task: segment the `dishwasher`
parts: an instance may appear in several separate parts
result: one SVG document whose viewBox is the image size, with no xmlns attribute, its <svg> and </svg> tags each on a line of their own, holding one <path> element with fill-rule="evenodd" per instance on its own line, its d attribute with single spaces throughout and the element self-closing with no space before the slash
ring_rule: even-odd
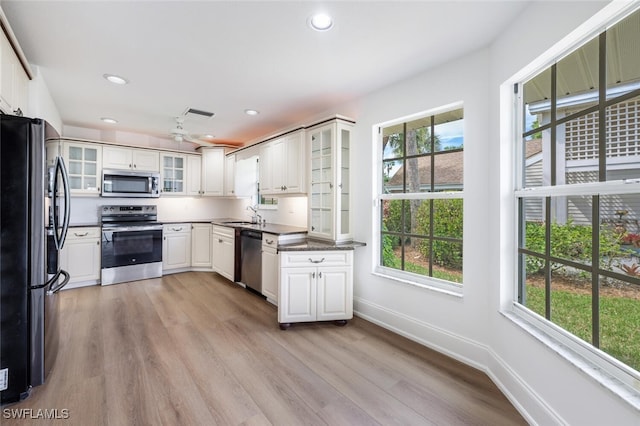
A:
<svg viewBox="0 0 640 426">
<path fill-rule="evenodd" d="M 242 230 L 240 234 L 241 246 L 241 262 L 240 281 L 249 288 L 262 294 L 262 231 Z"/>
</svg>

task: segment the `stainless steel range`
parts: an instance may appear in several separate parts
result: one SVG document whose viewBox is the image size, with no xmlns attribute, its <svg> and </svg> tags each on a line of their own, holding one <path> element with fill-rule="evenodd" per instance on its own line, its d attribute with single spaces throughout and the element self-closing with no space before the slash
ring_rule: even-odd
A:
<svg viewBox="0 0 640 426">
<path fill-rule="evenodd" d="M 102 259 L 101 284 L 105 285 L 158 277 L 162 277 L 162 225 L 157 222 L 157 207 L 153 205 L 142 205 L 134 206 L 110 205 L 101 207 L 102 239 Z"/>
</svg>

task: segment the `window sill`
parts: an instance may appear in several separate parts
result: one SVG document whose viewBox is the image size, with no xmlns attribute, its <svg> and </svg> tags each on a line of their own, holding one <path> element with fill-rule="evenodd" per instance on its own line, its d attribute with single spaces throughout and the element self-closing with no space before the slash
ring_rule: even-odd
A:
<svg viewBox="0 0 640 426">
<path fill-rule="evenodd" d="M 419 282 L 404 274 L 385 268 L 377 267 L 372 273 L 376 276 L 410 285 L 416 287 L 459 298 L 463 298 L 463 285 L 449 282 L 430 277 L 425 277 Z"/>
<path fill-rule="evenodd" d="M 565 339 L 553 337 L 556 331 L 534 318 L 531 314 L 515 303 L 510 311 L 502 311 L 501 314 L 567 361 L 581 372 L 589 377 L 616 396 L 640 412 L 640 381 L 630 376 L 630 381 L 635 383 L 627 384 L 610 372 L 606 368 L 578 352 L 587 351 L 596 357 L 600 355 L 586 347 L 579 351 L 561 341 Z M 611 365 L 612 369 L 618 367 Z M 558 330 L 561 334 L 564 330 Z"/>
</svg>

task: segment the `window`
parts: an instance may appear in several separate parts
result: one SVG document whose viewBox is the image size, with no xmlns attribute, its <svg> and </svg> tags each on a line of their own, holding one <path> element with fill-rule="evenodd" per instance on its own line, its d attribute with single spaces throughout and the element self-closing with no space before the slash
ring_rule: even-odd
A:
<svg viewBox="0 0 640 426">
<path fill-rule="evenodd" d="M 640 43 L 640 12 L 636 12 L 585 43 L 533 77 L 517 85 L 523 121 L 519 142 L 519 166 L 515 200 L 518 206 L 518 279 L 517 304 L 567 332 L 560 333 L 564 342 L 598 363 L 617 377 L 640 377 L 640 213 Z"/>
<path fill-rule="evenodd" d="M 379 127 L 381 160 L 379 164 L 381 176 L 379 198 L 379 253 L 378 272 L 408 281 L 433 285 L 447 289 L 459 289 L 462 282 L 463 229 L 463 109 L 458 105 L 454 108 L 406 120 L 392 122 Z"/>
</svg>

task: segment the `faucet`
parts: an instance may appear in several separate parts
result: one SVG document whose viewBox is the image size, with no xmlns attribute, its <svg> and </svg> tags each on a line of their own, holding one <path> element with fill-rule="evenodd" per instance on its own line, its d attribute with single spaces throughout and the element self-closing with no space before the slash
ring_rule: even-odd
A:
<svg viewBox="0 0 640 426">
<path fill-rule="evenodd" d="M 247 210 L 251 210 L 253 213 L 251 220 L 253 223 L 259 223 L 258 217 L 262 218 L 261 217 L 258 213 L 257 206 L 254 206 L 248 205 L 246 209 Z"/>
</svg>

